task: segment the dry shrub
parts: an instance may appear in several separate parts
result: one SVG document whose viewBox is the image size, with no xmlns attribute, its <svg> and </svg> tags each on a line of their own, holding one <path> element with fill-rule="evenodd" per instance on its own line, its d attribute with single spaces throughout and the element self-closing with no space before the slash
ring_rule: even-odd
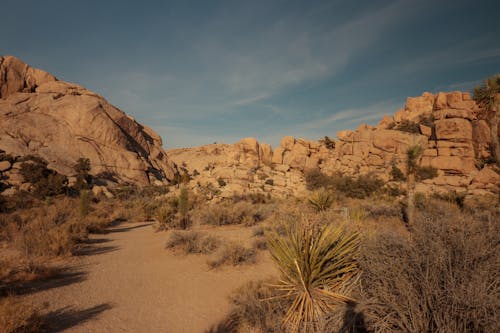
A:
<svg viewBox="0 0 500 333">
<path fill-rule="evenodd" d="M 368 202 L 363 204 L 362 203 L 362 207 L 367 214 L 369 216 L 373 218 L 396 217 L 402 218 L 402 208 L 401 204 L 397 203 L 390 204 L 381 202 Z"/>
<path fill-rule="evenodd" d="M 185 254 L 209 254 L 215 251 L 219 247 L 221 242 L 219 238 L 203 233 L 192 231 L 173 231 L 170 237 L 166 244 L 166 248 L 180 250 Z"/>
<path fill-rule="evenodd" d="M 66 198 L 62 198 L 47 206 L 42 206 L 28 210 L 21 215 L 14 215 L 8 224 L 7 230 L 8 238 L 13 242 L 14 246 L 21 250 L 26 257 L 41 256 L 64 255 L 73 253 L 76 247 L 76 244 L 87 238 L 87 231 L 85 226 L 76 215 L 73 200 Z"/>
<path fill-rule="evenodd" d="M 28 303 L 22 302 L 19 298 L 12 296 L 8 296 L 0 299 L 0 333 L 33 333 L 40 332 L 43 322 L 38 313 L 38 310 Z"/>
<path fill-rule="evenodd" d="M 230 300 L 232 307 L 230 317 L 235 321 L 238 328 L 242 329 L 246 327 L 256 329 L 260 332 L 274 332 L 276 333 L 287 332 L 281 325 L 282 321 L 287 309 L 290 305 L 290 301 L 282 298 L 277 298 L 269 282 L 261 281 L 251 281 L 238 289 L 230 296 Z"/>
<path fill-rule="evenodd" d="M 219 267 L 223 265 L 230 265 L 235 266 L 243 264 L 251 264 L 256 262 L 256 250 L 247 248 L 235 243 L 229 243 L 224 246 L 212 259 L 207 262 L 207 263 L 211 269 Z"/>
<path fill-rule="evenodd" d="M 255 240 L 254 241 L 252 244 L 253 248 L 260 250 L 266 250 L 267 248 L 267 241 L 264 239 L 260 238 Z"/>
<path fill-rule="evenodd" d="M 498 279 L 500 225 L 482 221 L 471 215 L 461 213 L 456 206 L 442 201 L 418 214 L 413 228 L 409 237 L 392 232 L 381 233 L 373 239 L 366 241 L 360 261 L 363 270 L 361 291 L 368 308 L 366 315 L 371 330 L 376 331 L 433 332 L 498 332 L 500 328 L 498 321 L 498 310 L 500 306 L 500 287 Z"/>
<path fill-rule="evenodd" d="M 195 214 L 197 220 L 201 223 L 219 226 L 237 224 L 243 224 L 247 226 L 251 226 L 263 220 L 269 213 L 264 209 L 262 205 L 255 205 L 245 201 L 240 201 L 236 203 L 229 203 L 225 202 L 217 204 L 200 207 Z"/>
</svg>

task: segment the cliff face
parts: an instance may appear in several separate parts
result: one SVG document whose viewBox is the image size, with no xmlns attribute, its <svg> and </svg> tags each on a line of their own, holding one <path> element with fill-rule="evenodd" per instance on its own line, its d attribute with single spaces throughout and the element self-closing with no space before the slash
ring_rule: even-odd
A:
<svg viewBox="0 0 500 333">
<path fill-rule="evenodd" d="M 473 194 L 482 194 L 494 189 L 500 178 L 490 165 L 484 166 L 484 162 L 491 158 L 491 133 L 485 110 L 480 109 L 468 93 L 453 92 L 433 94 L 425 93 L 421 97 L 408 98 L 404 109 L 399 110 L 394 116 L 385 116 L 377 126 L 360 125 L 356 131 L 340 131 L 335 142 L 311 141 L 285 136 L 274 152 L 269 145 L 260 144 L 253 138 L 244 139 L 233 145 L 213 145 L 184 149 L 170 150 L 169 154 L 174 161 L 185 168 L 191 175 L 195 174 L 194 180 L 201 184 L 211 183 L 216 185 L 219 178 L 228 184 L 221 189 L 229 195 L 234 192 L 263 190 L 269 192 L 299 194 L 305 190 L 304 173 L 316 169 L 326 174 L 331 174 L 338 171 L 350 175 L 373 173 L 389 182 L 392 165 L 396 165 L 404 171 L 407 148 L 413 145 L 421 145 L 424 149 L 420 166 L 430 166 L 438 170 L 438 177 L 424 181 L 417 186 L 419 191 L 467 191 Z"/>
<path fill-rule="evenodd" d="M 161 138 L 151 129 L 138 123 L 131 117 L 109 103 L 102 97 L 78 85 L 61 81 L 41 70 L 32 68 L 15 57 L 0 57 L 0 149 L 15 156 L 38 155 L 49 162 L 48 167 L 66 175 L 74 174 L 72 167 L 79 157 L 90 158 L 93 174 L 108 172 L 114 174 L 117 179 L 138 184 L 165 183 L 174 178 L 176 167 L 163 150 Z"/>
</svg>

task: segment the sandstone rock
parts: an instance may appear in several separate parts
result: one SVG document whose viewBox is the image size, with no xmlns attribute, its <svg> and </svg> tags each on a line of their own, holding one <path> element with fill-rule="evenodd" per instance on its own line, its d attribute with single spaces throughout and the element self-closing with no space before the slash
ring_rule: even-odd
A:
<svg viewBox="0 0 500 333">
<path fill-rule="evenodd" d="M 384 115 L 382 119 L 379 123 L 379 127 L 385 129 L 386 129 L 393 125 L 394 123 L 394 118 L 388 115 Z"/>
<path fill-rule="evenodd" d="M 272 163 L 277 164 L 282 164 L 283 162 L 283 155 L 285 151 L 286 150 L 282 147 L 279 147 L 274 150 L 272 158 Z"/>
<path fill-rule="evenodd" d="M 432 157 L 428 163 L 424 163 L 424 158 L 422 158 L 422 164 L 427 164 L 437 169 L 445 170 L 447 172 L 451 174 L 459 174 L 464 175 L 469 174 L 477 170 L 475 166 L 475 160 L 472 158 L 465 158 L 458 156 L 438 156 L 436 157 Z"/>
<path fill-rule="evenodd" d="M 295 144 L 295 138 L 292 136 L 287 136 L 283 137 L 280 143 L 280 146 L 285 149 L 287 150 L 291 150 Z"/>
<path fill-rule="evenodd" d="M 4 172 L 10 169 L 11 167 L 11 163 L 8 161 L 0 161 L 0 172 Z"/>
<path fill-rule="evenodd" d="M 139 124 L 132 118 L 110 104 L 102 97 L 80 86 L 58 80 L 50 74 L 30 67 L 14 57 L 2 57 L 0 61 L 0 121 L 3 125 L 0 129 L 0 149 L 19 156 L 30 154 L 41 156 L 49 162 L 49 167 L 65 175 L 73 173 L 72 167 L 78 158 L 85 157 L 91 160 L 92 173 L 96 174 L 104 171 L 114 173 L 119 180 L 141 184 L 149 184 L 156 180 L 166 182 L 174 178 L 176 168 L 163 149 L 160 137 L 150 129 Z"/>
<path fill-rule="evenodd" d="M 295 144 L 290 151 L 286 151 L 283 156 L 283 164 L 289 165 L 292 168 L 303 169 L 306 163 L 306 161 L 309 155 L 309 149 L 303 145 L 299 144 Z"/>
<path fill-rule="evenodd" d="M 431 137 L 432 135 L 432 128 L 428 126 L 420 124 L 419 126 L 421 131 L 422 135 L 424 135 L 428 137 Z"/>
<path fill-rule="evenodd" d="M 455 118 L 451 118 L 449 119 L 443 119 L 435 121 L 436 135 L 437 139 L 441 140 L 445 140 L 472 141 L 472 127 L 471 122 L 465 119 Z"/>
<path fill-rule="evenodd" d="M 434 107 L 437 110 L 446 109 L 448 106 L 447 97 L 445 93 L 441 92 L 439 92 L 436 96 Z"/>
<path fill-rule="evenodd" d="M 474 120 L 477 118 L 475 114 L 470 111 L 465 110 L 461 109 L 444 109 L 436 111 L 433 113 L 435 120 L 439 120 L 447 118 L 460 118 L 470 120 Z"/>
<path fill-rule="evenodd" d="M 264 164 L 268 165 L 272 163 L 273 153 L 271 146 L 272 145 L 266 144 L 260 144 L 259 149 L 260 149 L 259 152 L 261 160 Z"/>
<path fill-rule="evenodd" d="M 494 171 L 491 167 L 487 166 L 486 166 L 476 174 L 476 176 L 472 179 L 472 183 L 474 184 L 478 183 L 483 184 L 499 184 L 500 182 L 500 175 Z"/>
<path fill-rule="evenodd" d="M 415 119 L 432 113 L 434 102 L 434 96 L 429 93 L 425 93 L 419 97 L 408 97 L 406 101 L 406 111 L 409 111 L 408 117 Z"/>
</svg>

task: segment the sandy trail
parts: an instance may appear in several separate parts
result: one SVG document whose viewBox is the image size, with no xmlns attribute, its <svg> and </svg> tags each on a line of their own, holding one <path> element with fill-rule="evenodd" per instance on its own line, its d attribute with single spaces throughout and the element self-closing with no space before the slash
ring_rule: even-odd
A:
<svg viewBox="0 0 500 333">
<path fill-rule="evenodd" d="M 85 253 L 74 260 L 74 269 L 67 274 L 53 281 L 50 287 L 41 288 L 30 296 L 38 303 L 48 302 L 48 317 L 53 332 L 62 332 L 205 332 L 224 318 L 229 308 L 227 297 L 232 291 L 247 281 L 265 278 L 275 273 L 273 266 L 268 256 L 264 252 L 259 253 L 258 264 L 209 270 L 206 264 L 207 256 L 199 255 L 176 255 L 164 248 L 169 233 L 154 233 L 150 223 L 129 223 L 113 228 L 109 234 L 91 236 L 93 243 Z M 251 239 L 251 228 L 228 227 L 226 228 L 207 228 L 212 233 L 240 243 L 248 243 Z"/>
</svg>

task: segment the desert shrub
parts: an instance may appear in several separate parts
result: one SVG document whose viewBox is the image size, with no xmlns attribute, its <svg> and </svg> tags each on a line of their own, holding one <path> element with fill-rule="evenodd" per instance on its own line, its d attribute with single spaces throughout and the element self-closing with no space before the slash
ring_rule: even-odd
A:
<svg viewBox="0 0 500 333">
<path fill-rule="evenodd" d="M 305 172 L 305 176 L 306 186 L 308 190 L 314 190 L 322 188 L 326 188 L 329 187 L 330 183 L 330 177 L 324 174 L 318 169 L 312 169 L 314 170 L 307 171 Z"/>
<path fill-rule="evenodd" d="M 177 249 L 183 251 L 183 253 L 188 254 L 198 253 L 199 254 L 209 254 L 215 251 L 219 247 L 221 242 L 219 238 L 202 233 L 191 231 L 174 231 L 170 236 L 169 240 L 167 241 L 166 248 L 173 249 Z"/>
<path fill-rule="evenodd" d="M 455 204 L 459 207 L 462 208 L 464 207 L 464 201 L 466 196 L 466 192 L 449 191 L 447 192 L 435 192 L 431 194 L 432 198 L 437 199 Z M 426 207 L 420 207 L 423 209 Z"/>
<path fill-rule="evenodd" d="M 285 315 L 287 309 L 291 303 L 288 299 L 276 298 L 276 294 L 271 286 L 275 281 L 251 281 L 234 291 L 230 297 L 230 301 L 232 309 L 229 316 L 238 328 L 248 327 L 257 329 L 260 332 L 266 332 L 283 333 L 288 332 L 281 324 L 282 320 Z"/>
<path fill-rule="evenodd" d="M 252 234 L 253 237 L 261 237 L 265 235 L 265 229 L 261 226 L 254 228 Z"/>
<path fill-rule="evenodd" d="M 392 197 L 397 197 L 405 194 L 406 192 L 402 187 L 395 184 L 388 184 L 383 188 L 383 192 Z"/>
<path fill-rule="evenodd" d="M 277 294 L 292 301 L 282 322 L 292 331 L 317 331 L 319 321 L 336 309 L 337 305 L 353 301 L 347 294 L 350 286 L 355 280 L 358 270 L 358 266 L 355 257 L 359 243 L 357 233 L 348 233 L 333 224 L 328 224 L 320 226 L 311 226 L 305 221 L 297 221 L 288 227 L 285 237 L 275 234 L 268 235 L 268 246 L 272 257 L 280 271 L 280 278 L 275 287 Z"/>
<path fill-rule="evenodd" d="M 393 217 L 402 217 L 402 208 L 400 204 L 392 204 L 392 205 L 384 203 L 374 203 L 370 204 L 363 204 L 362 206 L 367 215 L 374 218 Z"/>
<path fill-rule="evenodd" d="M 264 239 L 255 239 L 252 244 L 252 247 L 259 250 L 266 250 L 267 248 L 267 241 Z"/>
<path fill-rule="evenodd" d="M 235 194 L 232 198 L 233 203 L 238 203 L 236 202 L 244 201 L 249 202 L 253 204 L 265 204 L 270 202 L 271 198 L 270 194 L 258 193 L 250 193 L 246 194 Z"/>
<path fill-rule="evenodd" d="M 217 182 L 221 188 L 222 187 L 223 187 L 227 185 L 226 181 L 224 179 L 220 178 L 219 179 L 218 177 Z"/>
<path fill-rule="evenodd" d="M 487 79 L 485 84 L 475 87 L 473 93 L 473 99 L 481 106 L 491 110 L 494 104 L 494 95 L 500 93 L 500 73 Z"/>
<path fill-rule="evenodd" d="M 405 132 L 409 133 L 420 134 L 420 128 L 418 123 L 408 120 L 404 120 L 400 123 L 398 124 L 393 128 L 396 130 Z"/>
<path fill-rule="evenodd" d="M 12 296 L 8 296 L 0 299 L 0 332 L 5 333 L 35 333 L 41 331 L 43 322 L 42 318 L 39 314 L 39 311 L 32 305 L 22 301 L 18 297 Z"/>
<path fill-rule="evenodd" d="M 500 288 L 498 280 L 499 223 L 492 224 L 475 219 L 471 215 L 462 214 L 456 206 L 441 202 L 428 210 L 418 213 L 410 237 L 389 231 L 383 232 L 365 242 L 360 259 L 360 265 L 363 271 L 360 288 L 362 296 L 367 303 L 367 317 L 370 331 L 425 332 L 495 332 L 499 330 L 498 315 Z"/>
<path fill-rule="evenodd" d="M 79 158 L 73 167 L 74 171 L 75 171 L 76 181 L 73 187 L 78 190 L 87 190 L 91 188 L 92 178 L 89 173 L 91 169 L 90 159 L 86 158 Z"/>
<path fill-rule="evenodd" d="M 40 198 L 44 198 L 48 196 L 52 196 L 64 193 L 66 192 L 67 178 L 64 176 L 54 171 L 47 168 L 47 162 L 38 158 L 34 161 L 21 163 L 20 173 L 25 181 L 34 185 L 34 194 Z"/>
<path fill-rule="evenodd" d="M 320 143 L 324 145 L 327 149 L 335 149 L 335 141 L 330 138 L 331 137 L 325 136 L 323 138 L 319 140 Z"/>
<path fill-rule="evenodd" d="M 256 250 L 247 248 L 235 243 L 229 243 L 224 246 L 213 258 L 207 261 L 208 266 L 213 269 L 219 267 L 223 265 L 230 265 L 235 266 L 243 264 L 250 264 L 256 262 Z"/>
<path fill-rule="evenodd" d="M 416 170 L 416 178 L 418 181 L 435 178 L 436 177 L 438 176 L 438 171 L 436 168 L 429 166 L 423 166 L 425 167 L 418 166 Z"/>
<path fill-rule="evenodd" d="M 247 226 L 251 226 L 265 219 L 266 213 L 261 206 L 251 204 L 245 201 L 241 201 L 233 204 L 225 202 L 212 205 L 208 205 L 199 209 L 197 212 L 197 219 L 203 224 L 218 225 L 216 226 L 236 224 L 244 224 Z"/>
<path fill-rule="evenodd" d="M 308 199 L 308 203 L 318 212 L 326 210 L 332 206 L 334 199 L 332 194 L 326 190 L 322 189 L 314 192 Z"/>
<path fill-rule="evenodd" d="M 331 178 L 331 185 L 335 190 L 340 192 L 348 197 L 361 199 L 369 196 L 376 192 L 380 191 L 385 183 L 381 179 L 376 176 L 372 174 L 367 174 L 361 175 L 355 178 L 350 176 L 339 174 L 341 173 L 335 173 Z"/>
<path fill-rule="evenodd" d="M 394 181 L 405 181 L 406 179 L 406 178 L 402 171 L 394 164 L 393 163 L 390 173 L 391 179 Z"/>
<path fill-rule="evenodd" d="M 72 254 L 77 248 L 77 244 L 86 239 L 87 235 L 86 225 L 76 215 L 75 205 L 72 199 L 62 197 L 55 201 L 53 205 L 35 207 L 23 212 L 23 215 L 16 215 L 11 217 L 9 223 L 2 228 L 6 238 L 28 258 L 40 256 L 54 256 Z"/>
</svg>

